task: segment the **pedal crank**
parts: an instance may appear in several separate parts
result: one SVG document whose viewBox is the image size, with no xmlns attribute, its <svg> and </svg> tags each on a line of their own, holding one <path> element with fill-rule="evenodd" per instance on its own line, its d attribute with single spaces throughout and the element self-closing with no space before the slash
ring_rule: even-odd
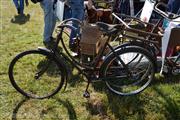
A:
<svg viewBox="0 0 180 120">
<path fill-rule="evenodd" d="M 88 98 L 90 98 L 90 94 L 88 90 L 89 86 L 91 81 L 88 79 L 88 85 L 87 83 L 86 89 L 83 94 L 83 97 Z"/>
</svg>

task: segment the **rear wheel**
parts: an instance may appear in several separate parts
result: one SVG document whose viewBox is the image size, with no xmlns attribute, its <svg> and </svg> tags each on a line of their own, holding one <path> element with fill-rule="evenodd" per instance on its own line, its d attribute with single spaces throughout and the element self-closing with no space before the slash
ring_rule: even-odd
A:
<svg viewBox="0 0 180 120">
<path fill-rule="evenodd" d="M 65 77 L 65 73 L 63 69 L 59 63 L 53 57 L 50 53 L 42 51 L 36 50 L 29 50 L 31 51 L 26 51 L 19 54 L 14 58 L 10 64 L 9 69 L 9 77 L 12 84 L 15 89 L 22 94 L 27 97 L 34 98 L 43 99 L 41 98 L 46 98 L 50 97 L 54 95 L 62 88 L 64 81 Z"/>
<path fill-rule="evenodd" d="M 153 60 L 151 54 L 144 49 L 140 47 L 126 47 L 128 48 L 124 48 L 117 50 L 116 51 L 116 55 L 112 53 L 105 61 L 103 65 L 103 77 L 108 88 L 113 92 L 119 95 L 131 95 L 136 94 L 144 90 L 150 83 L 154 77 L 155 71 L 155 65 Z"/>
</svg>

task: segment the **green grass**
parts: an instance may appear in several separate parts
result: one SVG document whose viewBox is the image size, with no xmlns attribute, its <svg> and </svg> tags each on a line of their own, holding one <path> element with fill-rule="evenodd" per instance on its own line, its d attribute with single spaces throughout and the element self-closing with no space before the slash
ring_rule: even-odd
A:
<svg viewBox="0 0 180 120">
<path fill-rule="evenodd" d="M 43 20 L 42 11 L 39 5 L 35 5 L 31 4 L 28 8 L 25 9 L 25 13 L 29 13 L 30 17 L 29 21 L 23 21 L 22 18 L 15 18 L 21 23 L 11 22 L 11 20 L 16 16 L 16 11 L 14 6 L 11 0 L 0 0 L 1 7 L 0 10 L 0 67 L 0 119 L 5 120 L 11 119 L 16 120 L 28 119 L 39 120 L 55 120 L 59 119 L 66 120 L 70 119 L 73 120 L 110 120 L 114 120 L 118 119 L 123 120 L 176 120 L 180 119 L 180 85 L 179 81 L 180 77 L 174 77 L 166 79 L 158 77 L 157 75 L 157 79 L 153 82 L 151 86 L 141 93 L 135 96 L 121 97 L 115 95 L 111 93 L 107 90 L 100 87 L 102 83 L 95 83 L 90 86 L 90 90 L 91 96 L 89 99 L 86 99 L 82 96 L 86 86 L 86 82 L 85 82 L 77 75 L 77 71 L 74 69 L 73 76 L 73 80 L 69 81 L 67 91 L 61 91 L 53 97 L 49 99 L 40 100 L 28 99 L 25 98 L 14 89 L 11 84 L 8 77 L 8 66 L 13 57 L 17 54 L 25 50 L 31 49 L 35 49 L 39 46 L 42 46 L 42 42 Z"/>
</svg>

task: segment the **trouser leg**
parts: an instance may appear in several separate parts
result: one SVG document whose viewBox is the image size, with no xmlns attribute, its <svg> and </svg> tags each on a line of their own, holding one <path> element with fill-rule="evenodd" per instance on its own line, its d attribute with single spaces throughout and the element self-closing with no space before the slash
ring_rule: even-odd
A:
<svg viewBox="0 0 180 120">
<path fill-rule="evenodd" d="M 43 38 L 44 42 L 49 42 L 51 39 L 55 26 L 56 22 L 56 18 L 55 13 L 53 7 L 54 0 L 43 0 L 43 2 L 41 2 L 41 6 L 44 12 L 44 29 Z"/>
<path fill-rule="evenodd" d="M 20 14 L 23 14 L 24 12 L 24 0 L 20 0 L 20 8 L 19 6 L 20 10 Z"/>
<path fill-rule="evenodd" d="M 78 19 L 82 21 L 84 17 L 84 9 L 72 9 L 72 18 L 74 18 Z M 74 22 L 73 21 L 73 26 L 77 28 L 78 28 L 77 32 L 76 32 L 72 30 L 70 37 L 70 39 L 69 43 L 71 44 L 75 41 L 73 41 L 74 36 L 75 38 L 78 33 L 79 35 L 80 29 L 78 27 L 78 23 Z"/>
</svg>

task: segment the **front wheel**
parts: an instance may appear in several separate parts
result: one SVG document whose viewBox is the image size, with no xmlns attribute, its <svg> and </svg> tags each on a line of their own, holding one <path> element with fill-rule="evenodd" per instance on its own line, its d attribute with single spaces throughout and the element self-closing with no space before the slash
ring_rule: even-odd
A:
<svg viewBox="0 0 180 120">
<path fill-rule="evenodd" d="M 26 51 L 19 54 L 11 61 L 9 68 L 9 77 L 12 84 L 15 89 L 23 95 L 27 97 L 41 99 L 50 97 L 56 94 L 62 87 L 64 82 L 65 76 L 64 68 L 62 68 L 60 64 L 53 57 L 53 55 L 47 52 L 42 51 L 38 50 L 29 50 L 31 51 Z"/>
<path fill-rule="evenodd" d="M 120 95 L 133 95 L 138 93 L 144 90 L 150 83 L 154 77 L 155 71 L 155 61 L 151 58 L 153 58 L 149 52 L 142 48 L 141 47 L 129 46 L 130 47 L 125 47 L 116 51 L 115 53 L 111 53 L 107 58 L 104 63 L 102 67 L 103 67 L 103 79 L 104 79 L 107 86 L 112 92 L 117 94 Z"/>
</svg>

